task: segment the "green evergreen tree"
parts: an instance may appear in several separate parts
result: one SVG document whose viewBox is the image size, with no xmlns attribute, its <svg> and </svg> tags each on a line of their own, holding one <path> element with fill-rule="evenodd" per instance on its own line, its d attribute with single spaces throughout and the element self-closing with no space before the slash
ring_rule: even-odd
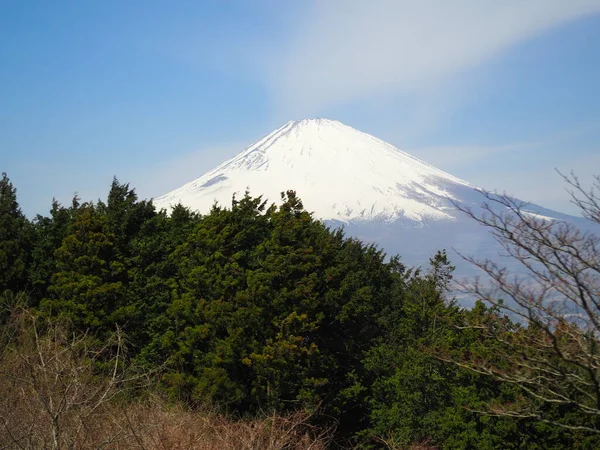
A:
<svg viewBox="0 0 600 450">
<path fill-rule="evenodd" d="M 62 240 L 62 244 L 55 252 L 57 263 L 49 289 L 50 297 L 42 302 L 42 309 L 50 314 L 64 316 L 70 319 L 75 326 L 81 329 L 91 329 L 100 332 L 114 330 L 114 324 L 125 324 L 128 317 L 132 312 L 123 301 L 126 273 L 123 264 L 115 259 L 114 248 L 115 236 L 109 232 L 106 217 L 98 212 L 92 204 L 82 204 L 72 225 L 70 234 Z"/>
<path fill-rule="evenodd" d="M 178 261 L 171 256 L 178 247 L 182 245 L 200 219 L 199 215 L 180 205 L 173 207 L 170 218 L 164 210 L 145 221 L 136 238 L 130 243 L 131 253 L 129 276 L 128 296 L 135 306 L 136 317 L 133 326 L 135 336 L 129 335 L 134 349 L 140 351 L 139 360 L 150 367 L 162 360 L 161 350 L 156 344 L 158 339 L 168 326 L 167 309 L 171 303 L 176 286 L 176 277 L 178 270 Z"/>
<path fill-rule="evenodd" d="M 30 297 L 33 306 L 37 306 L 42 299 L 47 297 L 52 276 L 57 270 L 56 250 L 62 245 L 63 240 L 70 232 L 72 224 L 79 210 L 79 198 L 75 195 L 69 209 L 61 205 L 53 199 L 49 217 L 37 215 L 32 224 L 33 245 L 32 249 L 31 264 L 28 276 L 31 288 Z"/>
<path fill-rule="evenodd" d="M 0 294 L 7 289 L 15 293 L 27 289 L 27 271 L 29 263 L 31 247 L 30 224 L 21 211 L 17 200 L 16 189 L 10 181 L 6 173 L 2 173 L 2 178 L 0 182 Z"/>
<path fill-rule="evenodd" d="M 361 357 L 378 333 L 379 313 L 386 302 L 393 279 L 386 268 L 383 253 L 354 240 L 346 240 L 341 232 L 332 232 L 306 212 L 293 192 L 289 192 L 279 208 L 266 206 L 260 199 L 244 198 L 233 202 L 231 211 L 215 207 L 209 215 L 204 217 L 185 243 L 172 254 L 179 265 L 175 295 L 167 313 L 169 326 L 157 335 L 161 351 L 168 356 L 170 372 L 165 378 L 171 389 L 194 399 L 227 405 L 241 412 L 264 408 L 287 409 L 324 403 L 332 415 L 358 414 L 359 403 L 353 390 L 361 367 Z"/>
<path fill-rule="evenodd" d="M 102 340 L 114 331 L 115 324 L 125 332 L 130 355 L 149 369 L 162 369 L 161 388 L 193 404 L 209 404 L 239 415 L 318 408 L 313 420 L 316 425 L 336 424 L 338 440 L 367 448 L 406 447 L 421 441 L 443 449 L 523 449 L 598 448 L 598 438 L 577 426 L 596 423 L 568 405 L 541 405 L 544 417 L 574 426 L 567 430 L 532 418 L 498 417 L 476 413 L 489 407 L 489 403 L 514 404 L 524 399 L 516 388 L 446 362 L 468 355 L 471 360 L 481 358 L 502 369 L 507 363 L 502 340 L 489 338 L 489 332 L 500 329 L 507 340 L 534 338 L 539 330 L 519 325 L 478 302 L 472 309 L 460 308 L 448 295 L 453 268 L 444 251 L 433 257 L 427 270 L 407 268 L 396 255 L 388 259 L 380 249 L 350 238 L 314 219 L 293 191 L 283 194 L 279 207 L 249 195 L 233 200 L 230 209 L 216 205 L 204 217 L 178 204 L 170 212 L 156 211 L 151 201 L 139 201 L 133 189 L 114 178 L 106 202 L 81 204 L 77 195 L 68 208 L 53 202 L 49 217 L 37 216 L 31 225 L 19 210 L 14 187 L 4 174 L 0 187 L 0 290 L 0 326 L 7 322 L 14 305 L 34 304 L 46 315 L 67 317 L 76 329 L 89 332 L 93 339 Z"/>
<path fill-rule="evenodd" d="M 99 202 L 97 208 L 100 213 L 105 215 L 107 221 L 108 229 L 115 237 L 115 251 L 123 262 L 131 256 L 131 248 L 130 244 L 138 235 L 144 223 L 152 218 L 156 213 L 151 201 L 139 201 L 134 189 L 131 190 L 128 183 L 120 183 L 115 176 L 108 194 L 106 203 Z"/>
</svg>

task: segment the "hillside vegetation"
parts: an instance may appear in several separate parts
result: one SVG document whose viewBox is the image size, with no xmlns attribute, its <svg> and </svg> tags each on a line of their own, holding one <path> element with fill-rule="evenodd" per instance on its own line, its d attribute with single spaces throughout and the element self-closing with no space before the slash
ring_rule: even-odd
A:
<svg viewBox="0 0 600 450">
<path fill-rule="evenodd" d="M 83 202 L 75 196 L 71 205 L 52 204 L 49 215 L 28 220 L 19 209 L 15 189 L 5 174 L 0 183 L 0 340 L 0 448 L 115 448 L 281 449 L 360 448 L 528 449 L 599 448 L 599 418 L 593 396 L 595 375 L 583 367 L 575 374 L 583 380 L 579 402 L 542 402 L 509 377 L 494 376 L 501 370 L 508 374 L 515 362 L 508 357 L 519 336 L 543 343 L 544 329 L 522 326 L 503 315 L 502 304 L 462 309 L 447 295 L 453 268 L 443 250 L 432 256 L 428 268 L 406 267 L 399 256 L 387 257 L 382 250 L 330 229 L 307 213 L 294 191 L 288 191 L 275 206 L 247 194 L 225 207 L 216 205 L 204 216 L 177 205 L 169 215 L 137 197 L 133 189 L 115 179 L 105 201 Z M 550 369 L 534 383 L 552 388 Z M 475 362 L 492 362 L 496 372 L 483 370 Z M 492 329 L 511 335 L 515 341 L 499 339 Z M 537 414 L 510 414 L 517 407 Z M 590 352 L 574 348 L 567 334 L 563 335 L 573 352 Z"/>
</svg>

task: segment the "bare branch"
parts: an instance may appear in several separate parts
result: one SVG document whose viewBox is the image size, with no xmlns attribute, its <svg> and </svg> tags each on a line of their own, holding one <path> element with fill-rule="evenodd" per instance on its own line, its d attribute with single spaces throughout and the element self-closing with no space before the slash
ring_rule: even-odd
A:
<svg viewBox="0 0 600 450">
<path fill-rule="evenodd" d="M 592 230 L 600 221 L 600 178 L 596 177 L 592 187 L 586 190 L 572 173 L 569 177 L 560 174 L 569 186 L 573 202 L 590 222 L 590 230 L 580 230 L 574 223 L 546 218 L 531 212 L 530 206 L 504 194 L 482 192 L 484 203 L 478 211 L 456 204 L 458 208 L 487 229 L 505 253 L 524 268 L 526 275 L 518 277 L 510 274 L 509 270 L 490 260 L 480 260 L 463 254 L 464 259 L 480 269 L 486 275 L 485 279 L 463 282 L 460 288 L 512 320 L 504 319 L 492 312 L 475 322 L 462 324 L 459 328 L 475 330 L 488 342 L 495 342 L 493 354 L 482 351 L 477 356 L 445 352 L 439 358 L 467 369 L 519 387 L 529 401 L 517 406 L 510 405 L 487 412 L 497 415 L 535 419 L 574 430 L 599 434 L 600 397 L 600 236 Z M 544 407 L 554 404 L 564 405 L 580 413 L 584 423 L 574 424 L 544 416 Z"/>
</svg>

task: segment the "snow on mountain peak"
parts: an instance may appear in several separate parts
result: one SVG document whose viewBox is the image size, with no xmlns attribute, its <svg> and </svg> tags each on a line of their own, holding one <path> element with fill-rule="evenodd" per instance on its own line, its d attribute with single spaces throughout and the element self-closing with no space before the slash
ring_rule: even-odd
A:
<svg viewBox="0 0 600 450">
<path fill-rule="evenodd" d="M 292 189 L 297 192 L 307 209 L 323 220 L 336 220 L 344 222 L 376 219 L 390 222 L 400 219 L 419 222 L 426 220 L 454 220 L 454 209 L 451 200 L 460 200 L 476 191 L 471 185 L 413 157 L 388 143 L 334 120 L 317 118 L 288 122 L 239 154 L 197 179 L 155 200 L 158 207 L 168 208 L 179 202 L 201 212 L 208 212 L 215 201 L 228 207 L 234 194 L 239 197 L 247 190 L 254 196 L 261 195 L 273 202 L 278 202 L 281 192 Z"/>
</svg>

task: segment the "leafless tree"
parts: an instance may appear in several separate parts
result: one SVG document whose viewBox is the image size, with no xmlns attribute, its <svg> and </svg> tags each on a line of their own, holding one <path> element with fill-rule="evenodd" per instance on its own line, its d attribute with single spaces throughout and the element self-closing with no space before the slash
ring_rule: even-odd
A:
<svg viewBox="0 0 600 450">
<path fill-rule="evenodd" d="M 13 311 L 0 325 L 0 450 L 13 449 L 75 449 L 79 450 L 120 449 L 165 450 L 170 449 L 227 450 L 324 450 L 332 440 L 333 428 L 319 428 L 310 424 L 311 412 L 300 411 L 287 415 L 272 414 L 252 419 L 231 419 L 217 412 L 208 405 L 193 408 L 180 404 L 172 404 L 152 391 L 147 372 L 133 373 L 127 366 L 124 339 L 118 328 L 112 338 L 101 344 L 84 334 L 69 331 L 68 324 L 45 320 L 20 306 L 27 303 L 12 295 L 6 295 L 4 304 Z M 132 388 L 143 387 L 144 395 L 130 395 Z"/>
<path fill-rule="evenodd" d="M 585 188 L 575 175 L 562 175 L 573 203 L 578 206 L 589 226 L 586 230 L 568 221 L 554 220 L 535 213 L 524 204 L 507 195 L 486 193 L 482 212 L 458 207 L 487 228 L 506 254 L 525 268 L 526 276 L 516 276 L 496 261 L 465 257 L 468 261 L 482 270 L 487 276 L 461 285 L 464 290 L 489 304 L 496 313 L 484 316 L 465 326 L 479 330 L 486 339 L 496 343 L 493 352 L 486 354 L 453 356 L 450 360 L 464 367 L 519 387 L 524 399 L 511 405 L 494 405 L 487 413 L 535 419 L 582 432 L 600 433 L 600 277 L 600 196 L 600 177 L 596 177 L 590 189 Z M 576 412 L 577 420 L 547 413 L 553 406 Z"/>
<path fill-rule="evenodd" d="M 62 449 L 77 448 L 94 435 L 90 418 L 102 415 L 105 408 L 118 395 L 124 393 L 128 384 L 139 377 L 135 375 L 131 377 L 125 374 L 123 337 L 118 328 L 113 337 L 101 345 L 96 344 L 85 334 L 69 332 L 64 324 L 43 320 L 26 310 L 16 308 L 7 324 L 2 327 L 4 348 L 0 356 L 0 448 L 14 448 L 31 449 L 35 448 Z M 105 446 L 112 441 L 123 438 L 123 434 L 118 432 L 94 445 L 98 447 Z M 95 365 L 101 361 L 107 368 L 101 375 L 96 369 Z M 110 357 L 105 356 L 110 348 Z"/>
</svg>

